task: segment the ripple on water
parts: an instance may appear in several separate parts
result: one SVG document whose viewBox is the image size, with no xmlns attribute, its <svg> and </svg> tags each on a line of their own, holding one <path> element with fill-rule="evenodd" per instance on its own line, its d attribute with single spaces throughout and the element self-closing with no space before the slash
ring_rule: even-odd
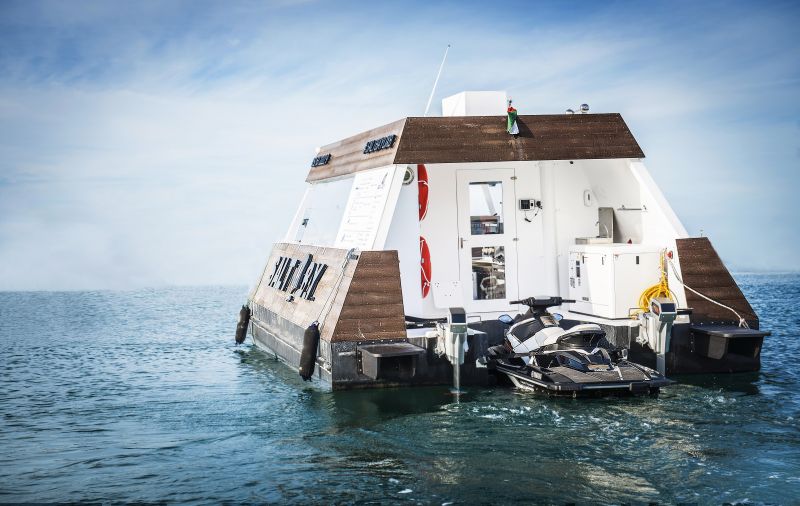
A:
<svg viewBox="0 0 800 506">
<path fill-rule="evenodd" d="M 470 389 L 456 402 L 446 387 L 329 393 L 316 390 L 274 359 L 249 345 L 234 348 L 231 335 L 246 288 L 180 288 L 128 292 L 0 293 L 0 403 L 0 502 L 98 501 L 167 501 L 179 503 L 415 501 L 427 504 L 483 502 L 729 502 L 747 497 L 750 502 L 791 503 L 800 493 L 799 371 L 785 368 L 782 353 L 800 353 L 800 321 L 776 316 L 793 314 L 787 303 L 800 295 L 799 276 L 743 276 L 738 280 L 774 335 L 766 341 L 762 372 L 751 376 L 687 378 L 655 399 L 549 399 L 513 390 Z M 31 307 L 42 308 L 35 319 L 29 318 Z"/>
</svg>

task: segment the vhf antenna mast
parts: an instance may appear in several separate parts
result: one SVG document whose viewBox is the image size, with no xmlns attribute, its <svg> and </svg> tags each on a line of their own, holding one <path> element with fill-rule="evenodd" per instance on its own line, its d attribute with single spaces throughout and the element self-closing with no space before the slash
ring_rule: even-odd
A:
<svg viewBox="0 0 800 506">
<path fill-rule="evenodd" d="M 442 61 L 434 83 L 433 88 L 430 95 L 425 109 L 424 116 L 427 116 L 437 85 L 443 69 L 450 46 L 450 44 L 448 44 Z"/>
</svg>

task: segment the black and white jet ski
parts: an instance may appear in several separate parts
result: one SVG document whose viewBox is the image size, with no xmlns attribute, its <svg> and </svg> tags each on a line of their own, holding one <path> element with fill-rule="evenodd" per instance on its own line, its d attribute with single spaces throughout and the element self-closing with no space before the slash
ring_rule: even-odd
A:
<svg viewBox="0 0 800 506">
<path fill-rule="evenodd" d="M 508 330 L 503 344 L 488 349 L 489 367 L 498 373 L 507 376 L 516 387 L 556 395 L 582 396 L 593 395 L 647 394 L 657 395 L 660 388 L 675 383 L 652 369 L 627 361 L 627 349 L 612 347 L 606 338 L 605 331 L 598 325 L 565 320 L 559 323 L 547 308 L 575 301 L 554 297 L 530 297 L 511 303 L 526 305 L 530 309 L 525 313 L 517 316 Z"/>
</svg>

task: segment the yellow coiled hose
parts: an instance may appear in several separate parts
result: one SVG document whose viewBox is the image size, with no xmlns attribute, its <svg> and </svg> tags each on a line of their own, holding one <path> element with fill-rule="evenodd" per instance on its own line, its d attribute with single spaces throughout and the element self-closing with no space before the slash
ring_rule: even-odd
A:
<svg viewBox="0 0 800 506">
<path fill-rule="evenodd" d="M 639 306 L 635 313 L 632 317 L 634 318 L 640 313 L 645 313 L 650 311 L 649 306 L 651 299 L 659 297 L 665 297 L 676 302 L 676 298 L 669 287 L 667 276 L 667 269 L 666 250 L 662 250 L 660 257 L 660 278 L 659 283 L 648 288 L 641 294 L 638 302 Z"/>
</svg>

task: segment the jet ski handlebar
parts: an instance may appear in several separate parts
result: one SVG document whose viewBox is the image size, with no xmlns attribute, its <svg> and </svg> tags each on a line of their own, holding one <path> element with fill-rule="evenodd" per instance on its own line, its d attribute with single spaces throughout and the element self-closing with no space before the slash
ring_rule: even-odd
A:
<svg viewBox="0 0 800 506">
<path fill-rule="evenodd" d="M 530 297 L 523 299 L 514 301 L 510 301 L 510 304 L 519 304 L 527 306 L 530 308 L 546 308 L 560 305 L 564 303 L 573 303 L 577 301 L 570 299 L 565 299 L 555 296 L 557 297 L 539 297 L 541 298 Z"/>
</svg>

